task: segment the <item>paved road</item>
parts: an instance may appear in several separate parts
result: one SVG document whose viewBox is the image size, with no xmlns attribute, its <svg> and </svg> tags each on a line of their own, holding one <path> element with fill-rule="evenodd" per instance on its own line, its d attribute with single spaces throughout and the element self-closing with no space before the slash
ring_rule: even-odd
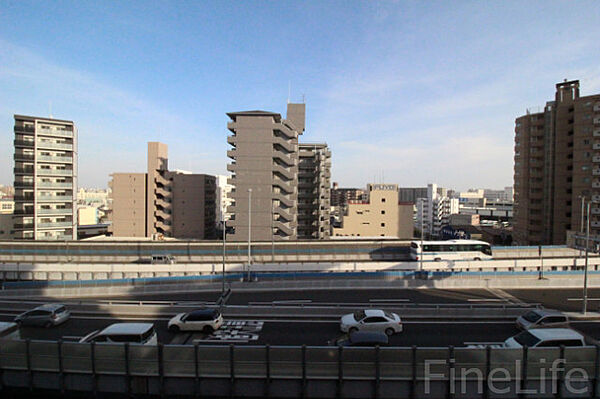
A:
<svg viewBox="0 0 600 399">
<path fill-rule="evenodd" d="M 463 346 L 471 342 L 501 342 L 518 332 L 513 322 L 409 322 L 404 324 L 404 331 L 393 336 L 390 340 L 390 344 L 394 346 L 419 346 L 442 347 L 451 345 L 456 346 Z M 258 335 L 258 340 L 246 343 L 250 344 L 291 345 L 326 345 L 327 341 L 340 336 L 339 324 L 335 322 L 309 321 L 296 321 L 274 322 L 266 321 Z M 23 338 L 47 340 L 55 340 L 62 339 L 72 341 L 77 339 L 96 329 L 101 329 L 115 322 L 124 322 L 129 320 L 118 319 L 73 318 L 62 325 L 48 329 L 32 327 L 22 327 L 21 332 Z M 203 333 L 182 333 L 174 334 L 167 331 L 167 320 L 148 320 L 154 322 L 158 335 L 159 341 L 165 343 L 191 344 L 197 339 L 201 339 L 205 337 Z M 600 338 L 600 322 L 575 322 L 572 326 L 596 339 Z M 13 318 L 6 316 L 0 316 L 0 320 L 8 321 Z"/>
</svg>

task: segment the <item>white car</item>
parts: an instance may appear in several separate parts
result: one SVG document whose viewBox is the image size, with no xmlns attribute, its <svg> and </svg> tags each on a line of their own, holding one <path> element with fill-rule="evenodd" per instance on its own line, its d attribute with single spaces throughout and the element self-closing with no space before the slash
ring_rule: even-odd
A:
<svg viewBox="0 0 600 399">
<path fill-rule="evenodd" d="M 147 345 L 157 345 L 157 334 L 152 323 L 115 323 L 102 330 L 97 330 L 82 338 L 79 342 L 84 343 L 96 342 L 119 343 L 131 343 Z"/>
<path fill-rule="evenodd" d="M 390 336 L 395 333 L 402 332 L 403 327 L 400 317 L 396 314 L 377 309 L 368 309 L 364 310 L 359 310 L 353 313 L 342 316 L 340 324 L 340 331 L 350 333 L 358 331 L 374 331 L 385 332 L 386 335 Z"/>
<path fill-rule="evenodd" d="M 561 328 L 569 326 L 569 320 L 568 316 L 556 311 L 541 309 L 534 309 L 523 315 L 519 316 L 516 322 L 517 327 L 521 329 L 544 328 Z"/>
<path fill-rule="evenodd" d="M 585 338 L 579 333 L 573 330 L 565 328 L 538 328 L 526 330 L 506 340 L 502 346 L 508 348 L 520 348 L 524 346 L 533 347 L 557 347 L 562 346 L 577 347 L 586 345 Z"/>
<path fill-rule="evenodd" d="M 220 312 L 215 309 L 204 309 L 200 310 L 196 310 L 189 313 L 182 313 L 178 314 L 171 319 L 168 324 L 168 328 L 170 332 L 189 331 L 202 331 L 206 333 L 211 333 L 220 328 L 223 323 L 223 318 Z"/>
</svg>

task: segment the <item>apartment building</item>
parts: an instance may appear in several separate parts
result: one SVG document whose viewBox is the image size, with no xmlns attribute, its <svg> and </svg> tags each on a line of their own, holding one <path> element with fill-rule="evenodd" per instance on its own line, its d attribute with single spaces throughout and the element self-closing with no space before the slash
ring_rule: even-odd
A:
<svg viewBox="0 0 600 399">
<path fill-rule="evenodd" d="M 548 101 L 541 112 L 528 112 L 515 120 L 514 197 L 514 242 L 521 245 L 552 244 L 565 244 L 568 230 L 580 230 L 581 218 L 581 197 L 594 201 L 592 205 L 591 234 L 596 235 L 600 234 L 600 154 L 600 94 L 581 97 L 579 80 L 566 81 L 556 84 L 555 101 Z"/>
<path fill-rule="evenodd" d="M 398 186 L 393 184 L 369 184 L 366 191 L 368 199 L 356 201 L 349 200 L 342 220 L 342 227 L 333 229 L 333 237 L 376 237 L 409 238 L 413 237 L 413 203 L 398 203 Z"/>
<path fill-rule="evenodd" d="M 398 189 L 399 193 L 399 202 L 410 202 L 416 204 L 417 200 L 421 198 L 427 198 L 427 187 L 401 187 Z"/>
<path fill-rule="evenodd" d="M 345 207 L 348 201 L 361 201 L 367 198 L 367 193 L 365 190 L 357 188 L 340 188 L 337 182 L 334 182 L 331 191 L 331 207 Z"/>
<path fill-rule="evenodd" d="M 298 193 L 298 239 L 327 239 L 331 236 L 330 225 L 330 202 L 331 152 L 326 143 L 300 143 L 299 148 Z"/>
<path fill-rule="evenodd" d="M 435 184 L 428 184 L 427 198 L 419 198 L 417 201 L 417 214 L 415 227 L 420 230 L 422 225 L 424 233 L 433 238 L 440 237 L 441 228 L 449 223 L 450 215 L 459 213 L 459 202 L 457 198 L 449 198 L 447 189 L 439 187 Z"/>
<path fill-rule="evenodd" d="M 233 214 L 229 225 L 236 229 L 230 238 L 234 241 L 246 241 L 251 234 L 252 240 L 290 240 L 297 239 L 298 215 L 298 168 L 299 158 L 298 137 L 304 132 L 305 104 L 287 104 L 287 119 L 282 119 L 281 114 L 264 111 L 247 111 L 226 113 L 231 120 L 227 126 L 232 135 L 226 140 L 234 147 L 226 153 L 233 160 L 226 168 L 233 174 L 228 182 L 234 186 L 231 194 L 234 202 L 228 210 Z"/>
<path fill-rule="evenodd" d="M 168 237 L 184 239 L 209 239 L 215 237 L 216 195 L 216 178 L 210 175 L 186 173 L 168 170 L 168 148 L 166 144 L 155 142 L 148 142 L 148 152 L 147 173 L 113 173 L 111 183 L 112 221 L 111 230 L 114 237 Z"/>
<path fill-rule="evenodd" d="M 5 197 L 0 199 L 0 240 L 8 240 L 13 238 L 13 221 L 14 205 L 14 201 L 12 197 Z"/>
<path fill-rule="evenodd" d="M 15 204 L 14 217 L 14 238 L 33 240 L 77 240 L 76 194 L 77 190 L 77 133 L 74 123 L 70 121 L 30 116 L 14 115 L 15 124 L 14 157 L 15 164 L 14 171 Z"/>
</svg>

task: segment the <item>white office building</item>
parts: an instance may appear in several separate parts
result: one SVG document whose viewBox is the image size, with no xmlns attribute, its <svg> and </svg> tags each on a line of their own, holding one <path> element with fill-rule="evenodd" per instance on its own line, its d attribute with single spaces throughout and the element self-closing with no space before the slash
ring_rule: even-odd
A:
<svg viewBox="0 0 600 399">
<path fill-rule="evenodd" d="M 417 201 L 417 209 L 416 228 L 421 231 L 421 225 L 425 234 L 434 238 L 439 236 L 441 228 L 445 225 L 449 224 L 450 215 L 459 213 L 459 202 L 458 198 L 452 198 L 448 197 L 448 190 L 437 186 L 437 184 L 428 184 L 427 191 L 427 198 L 419 198 Z"/>
</svg>

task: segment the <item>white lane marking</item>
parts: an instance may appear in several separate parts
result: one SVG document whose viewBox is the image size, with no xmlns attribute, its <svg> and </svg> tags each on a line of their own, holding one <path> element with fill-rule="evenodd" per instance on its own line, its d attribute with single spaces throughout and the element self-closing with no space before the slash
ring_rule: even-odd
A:
<svg viewBox="0 0 600 399">
<path fill-rule="evenodd" d="M 514 296 L 500 289 L 487 289 L 485 290 L 489 292 L 495 296 L 509 303 L 514 304 L 525 305 L 527 304 Z"/>
<path fill-rule="evenodd" d="M 567 298 L 567 301 L 583 301 L 583 298 Z M 588 301 L 600 301 L 600 298 L 587 298 Z"/>
<path fill-rule="evenodd" d="M 504 302 L 504 300 L 496 298 L 488 298 L 480 299 L 472 298 L 468 298 L 467 301 L 470 302 Z"/>
<path fill-rule="evenodd" d="M 402 299 L 369 299 L 369 302 L 406 302 L 410 302 L 410 299 L 400 298 Z"/>
<path fill-rule="evenodd" d="M 462 343 L 465 345 L 500 345 L 504 343 L 502 342 L 472 342 L 466 341 Z"/>
</svg>

